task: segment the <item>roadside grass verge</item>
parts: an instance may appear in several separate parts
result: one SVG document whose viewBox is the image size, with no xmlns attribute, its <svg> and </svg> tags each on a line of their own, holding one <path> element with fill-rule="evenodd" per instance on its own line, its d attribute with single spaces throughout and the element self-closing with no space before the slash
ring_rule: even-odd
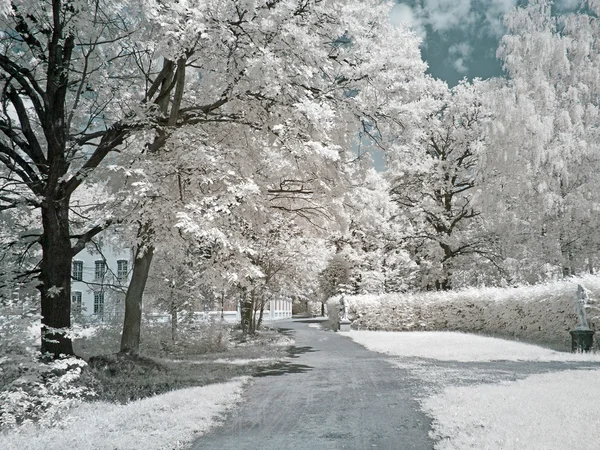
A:
<svg viewBox="0 0 600 450">
<path fill-rule="evenodd" d="M 120 335 L 118 325 L 101 325 L 95 332 L 74 341 L 75 352 L 82 359 L 72 358 L 54 361 L 42 361 L 36 348 L 37 338 L 23 346 L 20 341 L 11 346 L 2 345 L 7 335 L 0 332 L 0 429 L 4 431 L 18 428 L 26 425 L 57 426 L 69 411 L 81 404 L 125 404 L 181 389 L 226 383 L 232 380 L 245 379 L 287 358 L 287 350 L 293 341 L 275 328 L 262 330 L 250 338 L 245 337 L 231 324 L 210 322 L 181 326 L 174 341 L 168 324 L 145 324 L 139 356 L 118 355 Z"/>
<path fill-rule="evenodd" d="M 255 336 L 245 337 L 229 324 L 207 323 L 181 329 L 176 341 L 171 340 L 169 326 L 157 325 L 147 328 L 146 336 L 152 337 L 145 340 L 139 356 L 131 356 L 114 353 L 102 354 L 100 349 L 88 344 L 85 348 L 87 352 L 88 370 L 86 383 L 97 393 L 98 399 L 105 401 L 123 403 L 144 398 L 178 389 L 226 382 L 238 377 L 251 376 L 258 371 L 275 364 L 287 356 L 287 349 L 293 341 L 273 327 L 258 332 Z"/>
</svg>

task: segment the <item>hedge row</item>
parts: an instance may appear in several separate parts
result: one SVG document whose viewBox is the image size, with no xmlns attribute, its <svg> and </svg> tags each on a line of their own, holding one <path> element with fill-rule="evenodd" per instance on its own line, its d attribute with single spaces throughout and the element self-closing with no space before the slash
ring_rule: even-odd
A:
<svg viewBox="0 0 600 450">
<path fill-rule="evenodd" d="M 578 320 L 574 308 L 578 283 L 582 284 L 588 291 L 590 298 L 588 313 L 592 328 L 600 328 L 600 276 L 589 275 L 540 285 L 502 288 L 470 288 L 461 291 L 349 296 L 349 314 L 353 329 L 393 331 L 441 330 L 471 332 L 516 338 L 560 349 L 570 349 L 570 331 L 577 326 Z M 330 320 L 337 326 L 339 297 L 334 297 L 327 303 Z"/>
</svg>

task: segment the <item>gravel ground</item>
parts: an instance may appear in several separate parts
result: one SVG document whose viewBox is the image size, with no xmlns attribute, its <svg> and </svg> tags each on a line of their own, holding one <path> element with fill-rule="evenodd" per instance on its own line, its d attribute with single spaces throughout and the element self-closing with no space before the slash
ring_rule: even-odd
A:
<svg viewBox="0 0 600 450">
<path fill-rule="evenodd" d="M 523 362 L 505 361 L 483 362 L 455 362 L 412 357 L 395 357 L 366 350 L 346 336 L 323 329 L 318 325 L 320 318 L 280 323 L 295 340 L 296 344 L 290 351 L 290 359 L 276 367 L 271 367 L 258 374 L 244 395 L 242 403 L 232 411 L 225 424 L 195 442 L 193 450 L 261 449 L 268 450 L 304 449 L 308 450 L 349 449 L 432 450 L 434 443 L 429 436 L 432 420 L 421 412 L 420 400 L 440 392 L 446 387 L 520 380 L 534 374 L 577 369 L 600 368 L 600 362 Z"/>
<path fill-rule="evenodd" d="M 246 392 L 242 404 L 232 412 L 225 425 L 202 437 L 192 447 L 196 450 L 256 449 L 267 450 L 304 449 L 382 449 L 425 450 L 434 448 L 429 436 L 430 421 L 420 410 L 416 398 L 422 395 L 420 382 L 410 375 L 409 371 L 391 364 L 387 356 L 368 351 L 348 338 L 333 332 L 315 328 L 311 320 L 299 320 L 279 324 L 293 335 L 295 343 L 288 362 L 259 374 Z"/>
</svg>

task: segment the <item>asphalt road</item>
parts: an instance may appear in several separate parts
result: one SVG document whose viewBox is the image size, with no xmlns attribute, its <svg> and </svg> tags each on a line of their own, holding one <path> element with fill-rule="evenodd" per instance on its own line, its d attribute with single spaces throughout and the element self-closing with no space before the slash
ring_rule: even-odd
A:
<svg viewBox="0 0 600 450">
<path fill-rule="evenodd" d="M 415 398 L 421 394 L 422 385 L 406 369 L 398 368 L 387 361 L 388 357 L 365 349 L 347 337 L 309 326 L 311 321 L 292 321 L 278 324 L 293 334 L 296 346 L 291 349 L 292 358 L 289 362 L 266 371 L 256 377 L 245 393 L 243 402 L 221 426 L 197 440 L 192 448 L 196 450 L 225 450 L 230 449 L 275 450 L 298 449 L 304 450 L 355 449 L 433 450 L 433 444 L 429 437 L 430 419 L 421 413 Z"/>
</svg>

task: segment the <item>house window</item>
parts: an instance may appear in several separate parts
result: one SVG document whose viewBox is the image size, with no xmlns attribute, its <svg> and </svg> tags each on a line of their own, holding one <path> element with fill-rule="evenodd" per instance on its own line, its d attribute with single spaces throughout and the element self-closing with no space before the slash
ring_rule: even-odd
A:
<svg viewBox="0 0 600 450">
<path fill-rule="evenodd" d="M 76 314 L 80 314 L 82 311 L 82 292 L 77 291 L 73 291 L 75 292 L 72 292 L 72 312 Z"/>
<path fill-rule="evenodd" d="M 95 279 L 98 280 L 103 279 L 105 275 L 107 270 L 106 266 L 106 262 L 103 260 L 99 260 L 95 261 Z"/>
<path fill-rule="evenodd" d="M 104 292 L 100 291 L 101 292 L 95 292 L 94 295 L 94 314 L 103 314 L 104 310 Z"/>
<path fill-rule="evenodd" d="M 128 273 L 128 261 L 126 260 L 118 260 L 117 263 L 117 277 L 119 281 L 124 281 L 127 279 Z"/>
<path fill-rule="evenodd" d="M 83 261 L 73 261 L 72 270 L 72 276 L 75 282 L 76 281 L 82 281 L 83 269 Z"/>
</svg>

